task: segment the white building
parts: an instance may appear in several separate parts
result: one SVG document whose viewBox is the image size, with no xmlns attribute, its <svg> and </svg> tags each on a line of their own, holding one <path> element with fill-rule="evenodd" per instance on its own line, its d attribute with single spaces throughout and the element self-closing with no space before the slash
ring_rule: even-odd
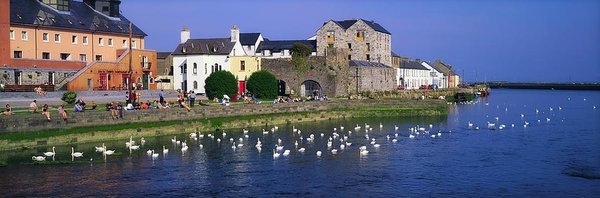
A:
<svg viewBox="0 0 600 198">
<path fill-rule="evenodd" d="M 410 61 L 405 61 L 401 62 L 397 71 L 397 86 L 404 86 L 405 89 L 419 89 L 420 86 L 426 85 L 430 85 L 432 79 L 431 77 L 430 70 L 424 66 L 418 61 L 408 60 Z"/>
<path fill-rule="evenodd" d="M 443 73 L 439 71 L 434 67 L 430 64 L 428 62 L 422 61 L 421 64 L 426 68 L 429 70 L 430 77 L 431 79 L 432 80 L 428 81 L 432 83 L 428 85 L 435 85 L 435 87 L 440 88 L 447 88 L 446 82 Z"/>
<path fill-rule="evenodd" d="M 259 46 L 261 42 L 265 40 L 262 35 L 261 33 L 240 33 L 240 42 L 245 52 L 248 56 L 255 56 L 256 54 L 257 47 Z"/>
<path fill-rule="evenodd" d="M 180 89 L 185 91 L 194 90 L 194 92 L 204 94 L 205 79 L 213 72 L 223 70 L 229 70 L 231 56 L 243 56 L 247 55 L 240 42 L 240 32 L 235 24 L 231 30 L 231 37 L 225 38 L 191 39 L 189 30 L 186 26 L 181 32 L 181 42 L 172 53 L 173 59 L 173 86 L 175 90 Z"/>
<path fill-rule="evenodd" d="M 295 43 L 300 43 L 305 45 L 311 48 L 312 50 L 311 56 L 316 56 L 317 53 L 316 48 L 316 40 L 281 40 L 273 41 L 266 39 L 258 46 L 256 53 L 257 56 L 262 56 L 260 57 L 268 59 L 285 58 L 291 58 L 291 49 Z"/>
</svg>

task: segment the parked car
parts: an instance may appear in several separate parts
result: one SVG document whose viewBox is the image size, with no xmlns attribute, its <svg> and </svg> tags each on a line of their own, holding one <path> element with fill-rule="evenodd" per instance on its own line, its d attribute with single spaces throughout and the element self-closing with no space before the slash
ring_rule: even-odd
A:
<svg viewBox="0 0 600 198">
<path fill-rule="evenodd" d="M 431 87 L 427 85 L 422 85 L 418 88 L 421 89 L 431 89 Z"/>
<path fill-rule="evenodd" d="M 407 88 L 405 86 L 401 85 L 400 85 L 396 88 L 399 90 L 404 90 Z"/>
</svg>

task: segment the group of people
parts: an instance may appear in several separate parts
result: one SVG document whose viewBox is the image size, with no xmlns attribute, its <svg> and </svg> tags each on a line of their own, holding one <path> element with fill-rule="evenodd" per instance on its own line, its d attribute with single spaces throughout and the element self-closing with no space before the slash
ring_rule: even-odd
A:
<svg viewBox="0 0 600 198">
<path fill-rule="evenodd" d="M 50 108 L 48 104 L 44 104 L 41 109 L 41 114 L 47 121 L 51 121 L 51 119 Z M 57 109 L 59 113 L 59 114 L 65 122 L 69 119 L 68 118 L 64 105 L 60 105 Z M 31 113 L 39 113 L 38 110 L 37 102 L 38 101 L 34 100 L 29 104 L 29 109 Z M 4 115 L 9 116 L 14 114 L 14 113 L 10 104 L 5 104 L 5 110 L 1 113 Z"/>
<path fill-rule="evenodd" d="M 47 95 L 47 92 L 41 87 L 39 86 L 34 88 L 34 92 L 38 94 L 39 95 Z"/>
</svg>

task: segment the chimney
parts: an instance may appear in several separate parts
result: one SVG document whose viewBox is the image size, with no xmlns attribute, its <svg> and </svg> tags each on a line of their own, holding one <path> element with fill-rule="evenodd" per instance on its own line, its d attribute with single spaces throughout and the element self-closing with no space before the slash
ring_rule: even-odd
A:
<svg viewBox="0 0 600 198">
<path fill-rule="evenodd" d="M 420 58 L 416 58 L 418 59 L 415 59 L 415 61 L 421 63 L 422 62 Z"/>
<path fill-rule="evenodd" d="M 231 42 L 237 42 L 239 39 L 239 30 L 237 26 L 237 25 L 234 24 L 231 30 Z"/>
<path fill-rule="evenodd" d="M 0 43 L 3 43 L 0 46 L 0 65 L 10 65 L 11 58 L 10 57 L 10 40 L 9 36 L 10 26 L 10 0 L 0 0 L 0 36 Z M 20 33 L 14 32 L 14 37 L 20 37 Z"/>
<path fill-rule="evenodd" d="M 180 43 L 184 43 L 188 40 L 190 39 L 190 31 L 188 27 L 186 26 L 185 25 L 181 31 L 181 38 L 180 36 L 181 40 Z"/>
<path fill-rule="evenodd" d="M 109 15 L 109 16 L 114 17 L 120 17 L 120 5 L 121 1 L 119 0 L 111 0 L 109 3 L 110 8 Z"/>
</svg>

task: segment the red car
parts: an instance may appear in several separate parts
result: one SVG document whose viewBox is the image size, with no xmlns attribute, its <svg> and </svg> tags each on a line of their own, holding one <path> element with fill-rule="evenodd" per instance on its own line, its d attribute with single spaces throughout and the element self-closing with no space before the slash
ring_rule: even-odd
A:
<svg viewBox="0 0 600 198">
<path fill-rule="evenodd" d="M 400 85 L 396 88 L 399 90 L 405 90 L 406 89 L 405 86 L 401 85 Z"/>
</svg>

